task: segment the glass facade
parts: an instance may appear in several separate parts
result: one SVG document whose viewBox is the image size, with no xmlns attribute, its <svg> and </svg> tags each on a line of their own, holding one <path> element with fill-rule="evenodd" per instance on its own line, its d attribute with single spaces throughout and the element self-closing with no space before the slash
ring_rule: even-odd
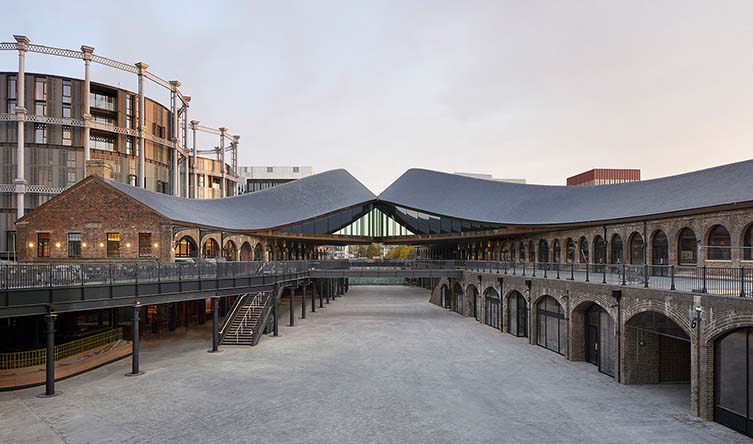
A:
<svg viewBox="0 0 753 444">
<path fill-rule="evenodd" d="M 733 331 L 715 342 L 714 371 L 714 420 L 753 438 L 753 328 L 742 328 Z"/>
<path fill-rule="evenodd" d="M 563 355 L 567 354 L 567 323 L 565 319 L 563 310 L 559 303 L 551 296 L 544 296 L 537 306 L 538 321 L 537 328 L 537 344 L 543 347 Z"/>
<path fill-rule="evenodd" d="M 707 255 L 707 260 L 724 260 L 726 261 L 731 260 L 731 245 L 729 232 L 723 225 L 715 225 L 709 233 L 707 245 L 708 246 Z"/>
<path fill-rule="evenodd" d="M 697 252 L 698 248 L 696 235 L 690 228 L 684 228 L 680 233 L 678 240 L 678 261 L 679 265 L 697 265 Z"/>
</svg>

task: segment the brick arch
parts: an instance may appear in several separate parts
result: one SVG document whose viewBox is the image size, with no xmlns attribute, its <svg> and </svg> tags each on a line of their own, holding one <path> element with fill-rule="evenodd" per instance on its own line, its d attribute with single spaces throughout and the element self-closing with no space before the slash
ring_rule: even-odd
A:
<svg viewBox="0 0 753 444">
<path fill-rule="evenodd" d="M 633 306 L 623 307 L 623 325 L 627 325 L 629 321 L 639 314 L 652 311 L 664 315 L 680 327 L 693 341 L 695 336 L 692 332 L 690 326 L 690 321 L 688 318 L 687 311 L 683 313 L 679 310 L 673 307 L 668 310 L 663 302 L 651 301 L 644 301 Z"/>
<path fill-rule="evenodd" d="M 706 345 L 713 346 L 713 343 L 718 339 L 738 329 L 748 327 L 753 329 L 753 319 L 750 314 L 746 315 L 742 314 L 737 314 L 713 323 L 713 326 L 704 328 L 703 335 Z"/>
<path fill-rule="evenodd" d="M 575 299 L 570 301 L 569 326 L 569 332 L 568 336 L 569 346 L 569 359 L 573 361 L 583 361 L 586 359 L 585 334 L 585 325 L 586 321 L 585 316 L 586 311 L 593 305 L 597 305 L 606 311 L 611 318 L 616 327 L 618 323 L 617 316 L 606 297 L 599 295 L 590 295 L 587 297 Z"/>
<path fill-rule="evenodd" d="M 487 284 L 487 285 L 483 287 L 483 291 L 480 294 L 484 296 L 485 296 L 487 291 L 491 289 L 492 290 L 496 293 L 499 298 L 501 299 L 501 295 L 499 290 L 492 284 Z"/>
<path fill-rule="evenodd" d="M 744 244 L 746 232 L 750 229 L 753 229 L 753 221 L 751 221 L 743 226 L 743 227 L 739 234 L 738 242 L 738 246 L 742 248 L 742 247 L 746 246 Z M 749 260 L 753 259 L 753 251 L 749 253 L 749 259 L 745 259 L 745 252 L 741 250 L 741 255 L 740 260 Z M 752 241 L 753 244 L 753 238 Z"/>
<path fill-rule="evenodd" d="M 201 253 L 201 247 L 199 243 L 198 243 L 193 235 L 187 232 L 177 234 L 175 238 L 173 248 L 174 252 L 181 240 L 185 238 L 189 240 L 193 245 L 195 249 L 195 256 L 190 257 L 200 257 Z"/>
<path fill-rule="evenodd" d="M 475 301 L 474 297 L 471 292 L 471 288 L 479 292 L 478 285 L 474 283 L 470 283 L 465 286 L 464 298 L 465 304 L 464 310 L 464 314 L 468 316 L 473 316 L 473 309 Z M 476 306 L 477 314 L 481 310 L 480 306 Z M 481 293 L 478 294 L 481 295 Z"/>
</svg>

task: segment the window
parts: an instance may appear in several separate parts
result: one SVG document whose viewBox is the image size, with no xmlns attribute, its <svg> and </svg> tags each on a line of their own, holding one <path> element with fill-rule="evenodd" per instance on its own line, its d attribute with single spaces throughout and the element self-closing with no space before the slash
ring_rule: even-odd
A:
<svg viewBox="0 0 753 444">
<path fill-rule="evenodd" d="M 81 257 L 81 233 L 68 233 L 68 257 Z"/>
<path fill-rule="evenodd" d="M 116 143 L 115 136 L 110 134 L 102 133 L 96 133 L 92 132 L 90 135 L 90 140 L 89 144 L 90 148 L 95 149 L 110 151 L 115 151 Z"/>
<path fill-rule="evenodd" d="M 129 185 L 134 186 L 136 186 L 137 181 L 137 177 L 134 175 L 129 173 L 128 180 Z"/>
<path fill-rule="evenodd" d="M 175 256 L 178 258 L 196 257 L 197 253 L 197 249 L 195 243 L 188 237 L 184 237 L 175 245 Z"/>
<path fill-rule="evenodd" d="M 746 228 L 743 238 L 743 260 L 749 261 L 753 259 L 753 223 Z"/>
<path fill-rule="evenodd" d="M 17 101 L 17 91 L 16 76 L 7 76 L 7 113 L 15 113 L 15 109 Z"/>
<path fill-rule="evenodd" d="M 108 125 L 115 126 L 116 122 L 114 118 L 106 116 L 97 115 L 93 115 L 91 119 L 95 122 L 102 123 Z"/>
<path fill-rule="evenodd" d="M 139 233 L 138 244 L 139 257 L 148 257 L 152 256 L 151 233 Z"/>
<path fill-rule="evenodd" d="M 267 167 L 267 173 L 273 173 L 273 169 L 275 168 L 271 167 Z"/>
<path fill-rule="evenodd" d="M 731 260 L 731 245 L 729 232 L 723 225 L 716 225 L 711 230 L 708 237 L 708 249 L 707 260 Z"/>
<path fill-rule="evenodd" d="M 635 232 L 632 236 L 629 244 L 631 264 L 637 265 L 641 265 L 645 264 L 645 258 L 644 254 L 645 248 L 643 237 L 639 233 Z"/>
<path fill-rule="evenodd" d="M 90 106 L 96 108 L 102 109 L 110 111 L 116 111 L 115 98 L 104 94 L 91 92 L 90 95 Z"/>
<path fill-rule="evenodd" d="M 62 145 L 65 146 L 72 146 L 72 128 L 69 126 L 63 126 L 62 131 Z"/>
<path fill-rule="evenodd" d="M 201 174 L 199 175 L 198 176 L 198 186 L 201 187 L 205 187 L 205 175 Z"/>
<path fill-rule="evenodd" d="M 76 182 L 76 151 L 68 151 L 66 155 L 67 157 L 67 172 L 66 170 L 67 178 L 67 186 L 70 186 Z"/>
<path fill-rule="evenodd" d="M 165 132 L 165 127 L 154 122 L 152 128 L 152 134 L 160 138 L 164 138 Z"/>
<path fill-rule="evenodd" d="M 37 257 L 50 257 L 50 233 L 37 233 Z"/>
<path fill-rule="evenodd" d="M 63 80 L 62 87 L 62 102 L 65 104 L 71 104 L 71 81 L 69 80 Z"/>
<path fill-rule="evenodd" d="M 681 265 L 697 265 L 697 249 L 698 249 L 696 236 L 692 230 L 688 228 L 684 228 L 681 232 L 678 239 L 678 263 Z"/>
<path fill-rule="evenodd" d="M 47 85 L 46 78 L 35 78 L 35 114 L 39 116 L 46 116 Z"/>
<path fill-rule="evenodd" d="M 134 111 L 133 113 L 134 105 L 133 107 L 134 101 L 134 96 L 128 95 L 126 99 L 126 128 L 134 128 Z"/>
<path fill-rule="evenodd" d="M 134 144 L 134 138 L 131 136 L 126 136 L 126 147 L 125 145 L 127 155 L 133 155 L 134 153 L 134 148 L 133 150 Z"/>
<path fill-rule="evenodd" d="M 157 180 L 156 191 L 161 193 L 165 194 L 168 192 L 167 189 L 167 182 L 161 181 L 162 180 Z"/>
<path fill-rule="evenodd" d="M 107 240 L 106 251 L 107 257 L 120 257 L 120 242 L 121 238 L 119 233 L 107 233 Z"/>
<path fill-rule="evenodd" d="M 38 144 L 47 144 L 47 126 L 44 124 L 35 124 L 35 136 L 34 141 Z"/>
<path fill-rule="evenodd" d="M 62 107 L 62 117 L 65 118 L 71 118 L 71 105 L 69 104 L 63 104 Z"/>
<path fill-rule="evenodd" d="M 293 173 L 299 173 L 299 167 L 293 167 Z"/>
</svg>

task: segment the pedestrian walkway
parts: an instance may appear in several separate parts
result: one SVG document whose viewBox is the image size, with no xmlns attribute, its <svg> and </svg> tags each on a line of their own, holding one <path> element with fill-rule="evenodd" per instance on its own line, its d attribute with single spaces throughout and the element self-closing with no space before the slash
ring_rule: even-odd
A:
<svg viewBox="0 0 753 444">
<path fill-rule="evenodd" d="M 719 424 L 695 420 L 688 415 L 688 386 L 625 386 L 598 372 L 591 364 L 568 362 L 563 357 L 428 303 L 428 291 L 414 288 L 353 286 L 348 294 L 297 321 L 295 327 L 280 326 L 280 338 L 266 337 L 255 347 L 224 347 L 223 353 L 209 354 L 210 335 L 184 335 L 179 342 L 143 347 L 141 359 L 144 376 L 126 378 L 130 363 L 126 360 L 66 380 L 56 385 L 63 395 L 52 399 L 36 399 L 39 388 L 0 394 L 0 442 L 182 442 L 361 443 L 640 443 L 644 442 L 721 444 L 753 442 Z"/>
</svg>

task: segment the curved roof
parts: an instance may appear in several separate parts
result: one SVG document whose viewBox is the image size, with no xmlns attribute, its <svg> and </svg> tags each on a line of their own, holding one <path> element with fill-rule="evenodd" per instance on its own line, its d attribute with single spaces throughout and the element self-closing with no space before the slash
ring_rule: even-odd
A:
<svg viewBox="0 0 753 444">
<path fill-rule="evenodd" d="M 378 196 L 379 200 L 425 212 L 472 221 L 513 225 L 553 225 L 613 220 L 656 215 L 753 201 L 753 160 L 740 162 L 668 177 L 638 182 L 587 187 L 575 187 L 517 184 L 480 179 L 421 169 L 410 169 Z"/>
<path fill-rule="evenodd" d="M 299 222 L 339 210 L 373 201 L 377 197 L 344 169 L 336 169 L 303 178 L 265 190 L 219 199 L 190 199 L 149 191 L 112 180 L 105 180 L 108 184 L 144 204 L 169 219 L 188 224 L 232 230 L 260 230 L 274 228 Z"/>
</svg>

